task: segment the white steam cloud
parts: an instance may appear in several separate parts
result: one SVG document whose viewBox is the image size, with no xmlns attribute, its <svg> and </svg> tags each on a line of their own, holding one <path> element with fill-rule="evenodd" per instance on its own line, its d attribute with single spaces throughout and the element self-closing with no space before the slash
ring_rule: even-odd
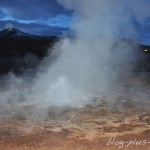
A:
<svg viewBox="0 0 150 150">
<path fill-rule="evenodd" d="M 98 96 L 108 96 L 108 100 L 113 95 L 112 91 L 119 87 L 119 82 L 117 82 L 118 75 L 122 72 L 129 71 L 130 64 L 134 59 L 133 49 L 137 46 L 128 43 L 125 39 L 137 40 L 139 38 L 139 34 L 133 22 L 133 16 L 140 16 L 140 18 L 145 18 L 147 13 L 142 11 L 140 6 L 145 7 L 145 3 L 147 6 L 148 1 L 132 0 L 130 1 L 126 0 L 120 1 L 122 0 L 59 0 L 57 1 L 67 9 L 73 10 L 73 22 L 70 30 L 73 34 L 73 37 L 67 37 L 58 42 L 53 49 L 53 53 L 44 60 L 35 78 L 31 81 L 27 78 L 7 77 L 11 79 L 8 81 L 8 87 L 0 92 L 0 100 L 3 105 L 7 103 L 8 110 L 17 111 L 23 111 L 23 109 L 16 109 L 16 107 L 21 108 L 20 102 L 26 107 L 25 103 L 31 105 L 33 110 L 39 113 L 45 111 L 47 109 L 40 110 L 40 108 L 47 108 L 53 106 L 64 106 L 68 105 L 75 106 L 80 106 L 91 97 Z M 14 107 L 15 103 L 17 106 Z"/>
</svg>

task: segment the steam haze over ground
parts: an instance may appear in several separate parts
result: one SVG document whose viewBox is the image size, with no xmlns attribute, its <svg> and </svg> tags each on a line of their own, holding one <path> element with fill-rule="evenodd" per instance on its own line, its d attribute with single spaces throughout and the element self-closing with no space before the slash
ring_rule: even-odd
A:
<svg viewBox="0 0 150 150">
<path fill-rule="evenodd" d="M 133 1 L 126 0 L 122 1 L 118 0 L 73 0 L 59 0 L 57 1 L 67 9 L 73 10 L 73 21 L 70 29 L 74 35 L 73 37 L 65 37 L 54 46 L 52 54 L 46 57 L 42 63 L 34 79 L 31 79 L 25 76 L 23 77 L 18 77 L 11 74 L 7 76 L 5 87 L 0 93 L 0 101 L 2 109 L 0 109 L 1 113 L 12 115 L 16 113 L 35 114 L 44 116 L 48 113 L 48 108 L 54 106 L 66 106 L 77 107 L 81 106 L 95 96 L 100 97 L 106 96 L 106 100 L 111 101 L 121 93 L 122 93 L 120 80 L 118 80 L 120 74 L 124 74 L 127 72 L 132 71 L 132 64 L 135 64 L 136 57 L 133 49 L 137 48 L 137 44 L 131 44 L 121 40 L 128 38 L 137 41 L 140 35 L 138 29 L 134 23 L 134 17 L 138 20 L 143 20 L 148 17 L 147 15 L 149 11 L 147 7 L 150 1 L 146 0 L 143 1 L 139 0 L 131 0 Z M 26 111 L 28 107 L 29 111 Z"/>
</svg>

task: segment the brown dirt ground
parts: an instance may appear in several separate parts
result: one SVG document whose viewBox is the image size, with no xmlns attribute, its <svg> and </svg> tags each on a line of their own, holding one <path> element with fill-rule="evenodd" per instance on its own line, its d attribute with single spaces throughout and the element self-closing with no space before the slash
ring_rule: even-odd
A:
<svg viewBox="0 0 150 150">
<path fill-rule="evenodd" d="M 72 111 L 65 113 L 65 117 L 57 119 L 55 118 L 47 120 L 44 123 L 40 122 L 28 122 L 22 118 L 14 118 L 4 119 L 1 121 L 0 132 L 0 150 L 114 150 L 119 149 L 120 145 L 110 144 L 112 145 L 106 145 L 110 138 L 115 138 L 115 141 L 125 141 L 136 140 L 136 142 L 146 140 L 150 142 L 150 126 L 148 120 L 144 119 L 150 116 L 143 111 L 145 110 L 135 109 L 130 109 L 126 111 L 120 112 L 107 111 L 107 112 L 92 109 L 88 110 L 84 108 L 85 109 L 80 110 Z M 122 149 L 125 150 L 150 150 L 150 143 L 142 144 L 135 143 L 128 146 L 125 143 Z M 143 114 L 143 118 L 141 117 Z"/>
<path fill-rule="evenodd" d="M 116 107 L 114 109 L 110 109 L 106 107 L 100 106 L 94 106 L 86 105 L 85 107 L 78 109 L 71 109 L 64 111 L 59 114 L 55 114 L 53 111 L 49 111 L 49 116 L 46 120 L 41 120 L 37 118 L 33 121 L 35 119 L 27 119 L 23 116 L 15 116 L 10 118 L 6 118 L 0 115 L 0 150 L 115 150 L 119 149 L 128 150 L 150 150 L 150 105 L 142 106 L 138 103 L 136 107 L 131 103 L 124 103 L 127 108 L 123 110 L 117 110 Z M 149 91 L 147 85 L 149 86 L 150 80 L 149 78 L 145 79 L 140 78 L 140 82 L 138 78 L 136 82 L 144 84 L 145 91 Z M 121 149 L 121 143 L 117 143 L 117 141 L 121 142 L 121 141 L 125 142 L 134 141 L 133 143 L 127 147 L 127 143 L 125 143 Z M 110 138 L 115 139 L 115 143 L 107 145 Z M 132 84 L 133 78 L 131 81 L 127 80 L 128 82 Z M 146 141 L 146 144 L 143 142 Z"/>
</svg>

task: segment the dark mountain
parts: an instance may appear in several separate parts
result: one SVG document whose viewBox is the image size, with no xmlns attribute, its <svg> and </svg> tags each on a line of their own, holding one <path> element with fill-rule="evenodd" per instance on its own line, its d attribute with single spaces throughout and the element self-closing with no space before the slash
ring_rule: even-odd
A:
<svg viewBox="0 0 150 150">
<path fill-rule="evenodd" d="M 15 72 L 15 73 L 30 70 L 36 70 L 41 60 L 46 56 L 51 53 L 51 49 L 56 42 L 60 39 L 60 37 L 52 36 L 39 36 L 26 33 L 17 29 L 7 29 L 0 31 L 0 73 Z M 139 46 L 136 48 L 134 48 L 134 55 L 138 55 L 138 58 L 136 62 L 136 66 L 135 71 L 150 71 L 150 46 L 148 45 L 143 45 L 139 43 Z M 116 50 L 114 49 L 123 42 L 128 44 L 127 45 L 134 45 L 134 42 L 131 41 L 133 40 L 121 40 L 123 41 L 118 41 L 114 46 L 112 52 Z M 126 44 L 122 44 L 125 45 L 126 45 Z M 112 55 L 114 54 L 113 52 Z"/>
<path fill-rule="evenodd" d="M 55 42 L 58 41 L 59 38 L 55 36 L 42 36 L 32 35 L 21 31 L 17 29 L 9 29 L 8 31 L 7 29 L 5 30 L 0 31 L 0 72 L 10 72 L 8 71 L 17 72 L 22 72 L 23 70 L 32 69 L 36 69 L 36 68 L 41 60 L 47 55 L 48 51 L 48 49 L 52 47 Z M 50 49 L 49 52 L 50 54 Z"/>
<path fill-rule="evenodd" d="M 24 36 L 24 37 L 28 37 L 31 36 L 32 37 L 33 35 L 30 35 L 31 34 L 26 33 L 19 30 L 18 29 L 12 28 L 12 29 L 5 29 L 5 30 L 0 31 L 0 37 L 7 37 L 7 38 L 10 37 L 11 39 L 12 37 L 19 37 L 22 36 L 23 37 Z M 35 35 L 34 36 L 35 36 Z"/>
</svg>

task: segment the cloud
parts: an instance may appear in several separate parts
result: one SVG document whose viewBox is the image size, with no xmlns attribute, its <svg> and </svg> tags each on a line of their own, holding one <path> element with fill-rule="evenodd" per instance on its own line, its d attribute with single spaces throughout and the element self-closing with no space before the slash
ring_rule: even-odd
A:
<svg viewBox="0 0 150 150">
<path fill-rule="evenodd" d="M 18 23 L 31 24 L 36 23 L 34 24 L 43 25 L 51 26 L 60 27 L 68 27 L 71 21 L 71 17 L 66 15 L 58 15 L 58 16 L 47 18 L 31 19 L 18 19 L 11 17 L 6 16 L 6 17 L 1 18 L 0 21 L 13 21 Z"/>
<path fill-rule="evenodd" d="M 25 23 L 20 23 L 13 21 L 11 21 L 9 22 L 13 24 L 15 28 L 22 30 L 24 32 L 25 32 L 36 35 L 47 35 L 51 36 L 49 35 L 53 36 L 62 35 L 63 33 L 68 31 L 68 28 L 62 27 L 43 25 L 38 24 L 34 23 L 27 24 Z M 0 30 L 3 30 L 5 26 L 8 22 L 9 21 L 0 21 L 1 27 L 0 25 Z"/>
<path fill-rule="evenodd" d="M 32 28 L 38 28 L 39 26 L 39 30 L 45 26 L 46 27 L 45 31 L 49 25 L 49 27 L 52 27 L 61 28 L 65 28 L 69 26 L 71 21 L 71 14 L 72 12 L 65 9 L 54 0 L 44 0 L 46 1 L 38 0 L 27 1 L 19 0 L 14 0 L 16 1 L 9 0 L 5 0 L 0 3 L 0 20 L 2 23 L 0 26 L 0 28 L 4 28 L 4 23 L 7 22 L 12 22 L 18 25 L 18 24 L 22 25 L 29 26 L 33 25 Z"/>
<path fill-rule="evenodd" d="M 58 3 L 54 0 L 44 0 L 46 1 L 38 0 L 27 1 L 17 0 L 14 1 L 10 0 L 6 0 L 2 2 L 1 2 L 0 6 L 1 10 L 6 14 L 4 15 L 12 15 L 10 16 L 19 19 L 33 19 L 43 17 L 56 16 L 60 14 L 66 14 L 70 13 L 69 11 L 65 10 L 62 6 L 58 5 Z M 7 13 L 5 10 L 3 9 L 7 9 Z"/>
<path fill-rule="evenodd" d="M 4 16 L 4 15 L 1 9 L 0 11 L 0 18 Z"/>
</svg>

